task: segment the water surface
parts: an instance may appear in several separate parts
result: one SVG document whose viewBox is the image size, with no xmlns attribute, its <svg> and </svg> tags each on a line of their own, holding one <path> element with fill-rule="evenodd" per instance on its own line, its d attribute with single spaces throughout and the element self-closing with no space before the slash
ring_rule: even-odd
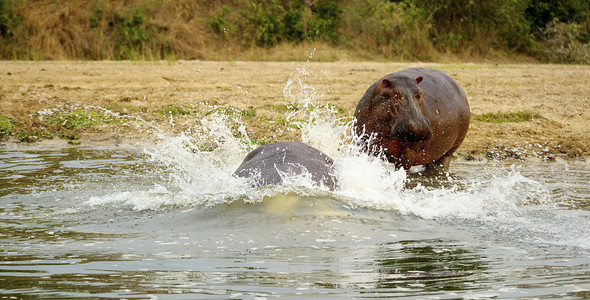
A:
<svg viewBox="0 0 590 300">
<path fill-rule="evenodd" d="M 183 134 L 175 136 L 156 130 L 156 143 L 132 149 L 114 148 L 0 149 L 0 295 L 4 298 L 149 298 L 176 299 L 215 298 L 322 297 L 371 298 L 396 297 L 440 298 L 590 298 L 590 164 L 577 161 L 453 161 L 450 174 L 423 177 L 416 168 L 409 176 L 377 158 L 360 153 L 350 129 L 350 120 L 340 120 L 330 107 L 313 104 L 323 95 L 305 83 L 306 68 L 299 68 L 283 89 L 284 100 L 299 107 L 285 118 L 300 129 L 301 140 L 333 157 L 340 186 L 333 191 L 313 183 L 308 174 L 283 178 L 285 186 L 251 188 L 247 179 L 231 176 L 253 145 L 243 124 L 217 112 L 206 116 Z"/>
<path fill-rule="evenodd" d="M 9 297 L 108 297 L 181 299 L 227 297 L 243 298 L 285 296 L 319 297 L 338 296 L 358 298 L 391 297 L 559 297 L 586 298 L 590 297 L 590 208 L 590 166 L 580 162 L 454 162 L 451 176 L 425 179 L 415 173 L 408 176 L 380 164 L 371 173 L 390 172 L 376 180 L 390 180 L 392 186 L 379 188 L 357 178 L 358 184 L 332 191 L 298 182 L 286 186 L 251 189 L 239 180 L 225 174 L 211 174 L 211 179 L 224 181 L 225 188 L 206 189 L 215 182 L 202 182 L 203 174 L 187 175 L 186 164 L 173 164 L 161 154 L 170 149 L 165 150 L 69 148 L 54 150 L 0 150 L 0 294 Z M 353 181 L 352 177 L 342 166 L 341 182 Z M 352 165 L 353 157 L 340 157 L 337 161 Z M 365 167 L 370 169 L 372 161 L 364 160 Z"/>
</svg>

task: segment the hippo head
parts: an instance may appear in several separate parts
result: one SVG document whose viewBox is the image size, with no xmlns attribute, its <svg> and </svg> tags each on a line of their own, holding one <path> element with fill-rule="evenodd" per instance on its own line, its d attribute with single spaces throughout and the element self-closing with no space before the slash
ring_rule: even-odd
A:
<svg viewBox="0 0 590 300">
<path fill-rule="evenodd" d="M 374 132 L 387 139 L 388 137 L 401 142 L 421 142 L 430 139 L 432 135 L 432 130 L 429 120 L 422 114 L 422 92 L 419 85 L 423 78 L 422 76 L 415 78 L 386 76 L 375 84 L 372 95 L 365 95 L 371 97 L 368 101 L 358 107 L 355 113 L 358 124 L 362 124 L 369 133 Z"/>
</svg>

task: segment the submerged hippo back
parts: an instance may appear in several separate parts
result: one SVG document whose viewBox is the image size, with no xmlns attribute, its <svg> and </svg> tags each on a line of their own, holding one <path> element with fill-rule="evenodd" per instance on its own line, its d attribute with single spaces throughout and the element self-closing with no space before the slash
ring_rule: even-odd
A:
<svg viewBox="0 0 590 300">
<path fill-rule="evenodd" d="M 283 183 L 282 175 L 293 176 L 302 174 L 308 172 L 315 183 L 321 184 L 333 190 L 336 184 L 336 179 L 333 173 L 333 160 L 322 152 L 312 147 L 300 142 L 294 142 L 278 142 L 262 146 L 249 153 L 234 174 L 238 176 L 252 178 L 254 186 L 279 185 Z"/>
</svg>

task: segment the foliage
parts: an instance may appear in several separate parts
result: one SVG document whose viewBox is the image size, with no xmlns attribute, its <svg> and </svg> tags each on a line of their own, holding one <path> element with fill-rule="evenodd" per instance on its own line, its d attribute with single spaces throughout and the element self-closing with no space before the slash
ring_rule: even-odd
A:
<svg viewBox="0 0 590 300">
<path fill-rule="evenodd" d="M 14 134 L 15 127 L 14 124 L 14 120 L 8 116 L 0 115 L 0 137 L 5 136 L 10 136 Z"/>
<path fill-rule="evenodd" d="M 15 134 L 19 141 L 26 142 L 33 142 L 37 141 L 42 138 L 47 139 L 53 139 L 53 134 L 52 134 L 46 130 L 36 130 L 38 131 L 27 132 L 23 131 L 19 131 Z"/>
<path fill-rule="evenodd" d="M 463 0 L 434 0 L 430 1 L 414 1 L 417 6 L 423 9 L 429 17 L 430 28 L 429 35 L 437 50 L 450 52 L 461 51 L 470 51 L 484 54 L 489 51 L 490 47 L 500 49 L 526 49 L 532 45 L 532 36 L 529 35 L 530 25 L 521 12 L 525 9 L 529 0 L 483 0 L 479 1 Z"/>
<path fill-rule="evenodd" d="M 566 1 L 558 0 L 538 0 L 536 1 L 531 1 L 525 10 L 524 14 L 527 19 L 531 23 L 533 31 L 536 35 L 541 35 L 544 29 L 548 27 L 554 21 L 570 24 L 579 24 L 586 28 L 585 33 L 581 42 L 587 43 L 590 38 L 590 32 L 588 27 L 590 24 L 590 2 L 586 0 L 570 0 Z"/>
<path fill-rule="evenodd" d="M 320 38 L 330 42 L 338 42 L 340 39 L 340 35 L 338 32 L 342 22 L 342 11 L 335 1 L 321 1 L 313 4 L 311 9 L 314 17 L 307 22 L 308 27 L 306 35 L 310 39 L 314 40 Z"/>
<path fill-rule="evenodd" d="M 247 46 L 254 46 L 267 47 L 276 45 L 282 42 L 300 42 L 307 39 L 312 40 L 320 39 L 331 42 L 336 42 L 339 38 L 338 30 L 342 19 L 341 10 L 335 1 L 321 1 L 316 3 L 311 7 L 312 13 L 312 19 L 304 20 L 304 6 L 295 1 L 258 0 L 256 1 L 239 1 L 241 8 L 237 10 L 232 10 L 226 5 L 221 6 L 216 12 L 208 17 L 207 22 L 212 30 L 227 40 L 233 40 Z"/>
<path fill-rule="evenodd" d="M 426 38 L 428 34 L 428 18 L 424 10 L 415 6 L 411 1 L 392 2 L 376 0 L 364 0 L 363 4 L 360 9 L 355 5 L 346 8 L 347 21 L 346 28 L 356 39 L 349 40 L 349 44 L 356 48 L 366 48 L 375 53 L 390 58 L 410 59 L 414 58 L 423 59 L 432 59 L 432 43 Z"/>
<path fill-rule="evenodd" d="M 509 57 L 516 55 L 528 55 L 544 61 L 567 63 L 588 63 L 590 36 L 590 2 L 586 0 L 434 0 L 430 1 L 410 0 L 370 0 L 354 1 L 332 0 L 229 0 L 221 2 L 197 0 L 170 1 L 150 0 L 111 1 L 105 0 L 86 1 L 82 0 L 57 1 L 46 0 L 2 0 L 0 4 L 0 59 L 83 59 L 100 60 L 109 59 L 158 60 L 165 59 L 172 63 L 179 59 L 233 59 L 233 54 L 250 53 L 249 58 L 263 59 L 255 55 L 273 47 L 283 52 L 292 45 L 311 43 L 323 43 L 347 52 L 351 57 L 412 60 L 436 60 L 447 56 L 463 58 L 479 57 L 486 58 L 491 54 Z"/>
<path fill-rule="evenodd" d="M 581 25 L 574 23 L 570 24 L 559 22 L 555 19 L 542 33 L 542 42 L 544 45 L 542 55 L 548 61 L 563 63 L 581 63 L 590 64 L 590 42 L 582 43 L 581 40 L 583 40 L 586 33 L 582 30 Z"/>
<path fill-rule="evenodd" d="M 117 44 L 116 42 L 116 47 L 120 52 L 119 57 L 130 59 L 136 59 L 135 53 L 142 51 L 145 44 L 148 39 L 148 32 L 146 28 L 146 17 L 142 7 L 136 7 L 126 14 L 118 14 L 115 28 L 117 29 L 119 36 Z"/>
<path fill-rule="evenodd" d="M 300 39 L 302 35 L 302 28 L 299 23 L 302 15 L 296 6 L 292 9 L 288 9 L 274 0 L 261 0 L 247 3 L 244 7 L 238 10 L 232 10 L 225 4 L 214 14 L 208 17 L 208 22 L 211 28 L 226 39 L 238 40 L 244 45 L 255 45 L 263 47 L 275 45 L 283 41 Z"/>
<path fill-rule="evenodd" d="M 27 131 L 23 131 L 16 126 L 14 120 L 8 116 L 0 115 L 0 138 L 7 136 L 15 136 L 19 141 L 28 142 L 32 142 L 36 141 L 40 138 L 52 139 L 53 135 L 45 129 L 41 130 L 37 130 L 29 132 Z"/>
<path fill-rule="evenodd" d="M 14 35 L 13 28 L 18 27 L 22 21 L 22 17 L 15 9 L 16 2 L 12 1 L 0 1 L 0 36 L 4 38 L 5 37 L 10 37 Z"/>
</svg>

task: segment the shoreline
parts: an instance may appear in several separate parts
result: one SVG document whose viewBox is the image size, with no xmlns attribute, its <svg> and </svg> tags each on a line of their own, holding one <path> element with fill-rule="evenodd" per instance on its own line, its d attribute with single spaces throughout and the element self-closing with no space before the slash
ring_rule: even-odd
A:
<svg viewBox="0 0 590 300">
<path fill-rule="evenodd" d="M 14 135 L 0 138 L 0 147 L 13 147 L 22 136 L 36 144 L 51 147 L 72 141 L 81 145 L 122 144 L 154 140 L 149 128 L 126 122 L 124 118 L 140 120 L 171 135 L 175 135 L 198 125 L 202 118 L 213 112 L 219 112 L 240 120 L 245 125 L 249 137 L 260 143 L 301 139 L 301 133 L 285 119 L 285 115 L 297 109 L 297 95 L 316 93 L 313 100 L 318 107 L 329 105 L 336 109 L 338 118 L 351 119 L 357 102 L 368 87 L 377 79 L 386 74 L 410 67 L 420 66 L 440 69 L 455 79 L 465 90 L 472 112 L 471 124 L 466 139 L 456 154 L 460 159 L 526 159 L 537 157 L 550 160 L 557 158 L 585 160 L 590 156 L 590 66 L 537 64 L 458 64 L 374 62 L 258 62 L 179 61 L 174 64 L 122 61 L 50 61 L 46 62 L 0 61 L 0 115 L 12 119 Z M 514 121 L 493 120 L 501 113 L 526 112 L 533 117 Z M 295 83 L 291 94 L 284 94 L 287 82 Z M 42 138 L 43 133 L 51 134 L 53 139 Z M 120 120 L 109 119 L 109 115 L 118 116 Z"/>
</svg>

